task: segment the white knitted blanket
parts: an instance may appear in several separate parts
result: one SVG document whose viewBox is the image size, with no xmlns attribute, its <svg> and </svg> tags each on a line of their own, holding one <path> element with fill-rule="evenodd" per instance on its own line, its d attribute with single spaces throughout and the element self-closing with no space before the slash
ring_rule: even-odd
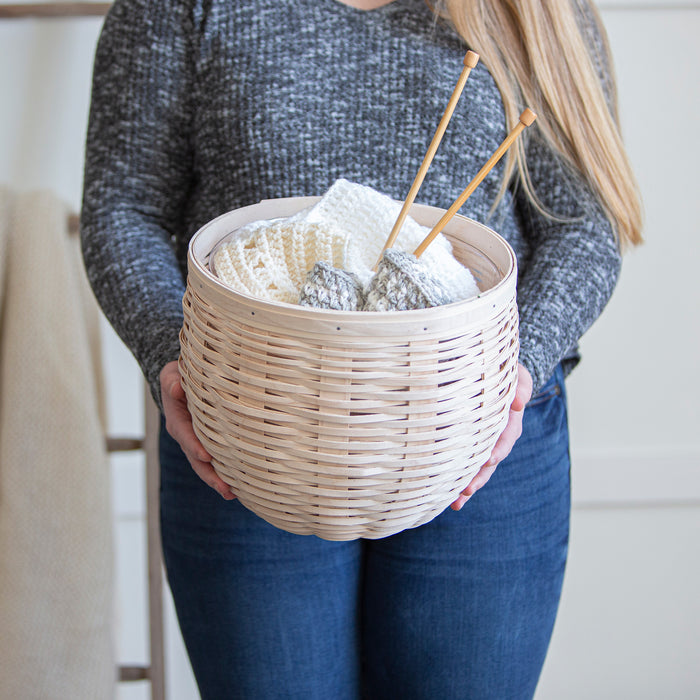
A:
<svg viewBox="0 0 700 700">
<path fill-rule="evenodd" d="M 218 277 L 233 288 L 260 298 L 296 302 L 305 275 L 316 262 L 323 261 L 357 275 L 363 284 L 368 284 L 374 274 L 373 269 L 402 207 L 399 203 L 367 186 L 338 179 L 316 204 L 283 221 L 255 222 L 242 228 L 234 240 L 221 246 L 215 253 L 213 268 Z M 421 257 L 428 270 L 438 276 L 452 299 L 461 300 L 475 296 L 479 291 L 470 271 L 454 259 L 450 242 L 440 233 Z M 412 253 L 430 231 L 408 216 L 393 247 Z"/>
</svg>

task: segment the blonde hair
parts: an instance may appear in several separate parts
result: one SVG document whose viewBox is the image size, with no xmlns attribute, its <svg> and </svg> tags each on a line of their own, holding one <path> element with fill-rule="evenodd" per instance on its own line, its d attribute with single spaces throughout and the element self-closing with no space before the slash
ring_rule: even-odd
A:
<svg viewBox="0 0 700 700">
<path fill-rule="evenodd" d="M 610 52 L 599 15 L 589 0 L 436 0 L 431 6 L 436 15 L 448 19 L 470 48 L 477 52 L 493 77 L 502 95 L 508 124 L 514 125 L 522 108 L 528 106 L 538 114 L 537 126 L 545 140 L 563 157 L 564 161 L 587 181 L 604 208 L 622 248 L 640 243 L 642 223 L 641 205 L 637 184 L 621 139 Z M 507 156 L 501 195 L 517 173 L 531 200 L 541 209 L 528 175 L 523 143 L 521 138 L 515 148 L 511 148 Z M 591 36 L 583 36 L 582 15 L 594 22 Z M 607 85 L 601 82 L 601 67 L 607 74 Z"/>
</svg>

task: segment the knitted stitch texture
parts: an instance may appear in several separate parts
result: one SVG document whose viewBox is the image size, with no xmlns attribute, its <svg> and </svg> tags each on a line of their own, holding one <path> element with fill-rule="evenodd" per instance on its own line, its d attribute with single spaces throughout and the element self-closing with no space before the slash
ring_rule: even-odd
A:
<svg viewBox="0 0 700 700">
<path fill-rule="evenodd" d="M 158 374 L 166 362 L 178 359 L 188 240 L 199 227 L 224 212 L 269 198 L 323 194 L 338 177 L 360 182 L 399 201 L 405 197 L 459 76 L 467 47 L 449 26 L 435 19 L 424 0 L 398 0 L 372 11 L 359 11 L 334 0 L 115 0 L 104 24 L 96 55 L 87 141 L 81 228 L 85 261 L 90 281 L 106 316 L 138 360 L 158 400 Z M 621 261 L 610 225 L 593 194 L 542 141 L 537 122 L 523 135 L 532 184 L 542 203 L 556 218 L 541 215 L 514 184 L 492 213 L 504 163 L 497 164 L 463 208 L 462 213 L 491 226 L 510 242 L 517 254 L 519 274 L 520 359 L 533 376 L 535 390 L 542 385 L 562 358 L 575 359 L 578 339 L 602 311 L 615 285 Z M 447 209 L 508 133 L 501 97 L 483 61 L 474 68 L 420 191 L 417 201 Z M 599 41 L 592 26 L 586 28 L 594 44 Z"/>
<path fill-rule="evenodd" d="M 422 259 L 418 259 L 410 253 L 389 248 L 384 254 L 378 266 L 376 275 L 371 281 L 363 311 L 374 311 L 408 310 L 433 307 L 449 303 L 456 300 L 451 294 L 435 271 L 429 268 Z"/>
<path fill-rule="evenodd" d="M 350 311 L 362 310 L 365 302 L 365 295 L 363 285 L 355 274 L 332 266 L 325 262 L 319 262 L 310 271 L 300 291 L 299 304 L 316 308 Z"/>
<path fill-rule="evenodd" d="M 320 260 L 342 268 L 346 255 L 347 235 L 331 226 L 297 220 L 283 220 L 274 222 L 262 222 L 258 225 L 245 227 L 231 240 L 220 245 L 214 253 L 212 271 L 229 286 L 238 291 L 262 299 L 292 303 L 297 303 L 299 294 L 308 272 Z"/>
</svg>

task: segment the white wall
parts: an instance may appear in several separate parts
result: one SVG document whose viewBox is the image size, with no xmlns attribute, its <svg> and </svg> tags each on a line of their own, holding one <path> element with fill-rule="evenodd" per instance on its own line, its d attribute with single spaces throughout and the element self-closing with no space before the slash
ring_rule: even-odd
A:
<svg viewBox="0 0 700 700">
<path fill-rule="evenodd" d="M 700 2 L 680 2 L 601 2 L 600 6 L 616 59 L 624 135 L 640 182 L 646 210 L 646 243 L 626 258 L 620 284 L 607 310 L 583 340 L 584 363 L 570 379 L 574 505 L 570 557 L 560 614 L 537 700 L 689 699 L 700 697 L 700 601 L 697 590 L 700 573 L 700 449 L 698 395 L 700 383 L 694 364 L 700 353 L 700 296 L 696 279 L 700 258 L 699 142 L 696 132 L 700 109 L 699 59 L 700 55 Z"/>
<path fill-rule="evenodd" d="M 646 208 L 646 245 L 627 256 L 619 288 L 606 312 L 583 340 L 584 363 L 569 380 L 572 434 L 574 504 L 570 561 L 560 614 L 537 700 L 700 698 L 700 600 L 695 592 L 700 575 L 700 435 L 698 430 L 700 381 L 693 365 L 700 351 L 700 295 L 694 278 L 700 262 L 698 177 L 695 168 L 700 159 L 700 148 L 695 131 L 700 118 L 699 58 L 700 2 L 631 1 L 599 2 L 612 42 L 619 77 L 624 134 L 640 181 Z M 83 143 L 88 107 L 92 55 L 101 19 L 0 20 L 0 181 L 20 189 L 51 188 L 77 209 L 80 201 Z M 138 455 L 113 458 L 115 526 L 119 580 L 119 652 L 121 662 L 146 662 L 143 464 Z M 105 325 L 105 359 L 108 370 L 110 432 L 137 435 L 142 428 L 140 379 L 133 360 Z M 168 666 L 172 700 L 188 700 L 196 695 L 169 606 Z M 120 685 L 119 700 L 148 698 L 148 684 Z"/>
</svg>

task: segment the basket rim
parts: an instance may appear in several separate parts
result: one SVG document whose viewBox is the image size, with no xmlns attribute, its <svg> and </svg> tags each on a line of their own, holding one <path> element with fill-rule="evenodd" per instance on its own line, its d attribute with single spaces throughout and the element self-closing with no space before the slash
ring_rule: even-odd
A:
<svg viewBox="0 0 700 700">
<path fill-rule="evenodd" d="M 199 228 L 193 235 L 188 245 L 188 265 L 190 272 L 194 269 L 221 292 L 230 298 L 262 309 L 277 310 L 299 313 L 306 318 L 316 317 L 324 320 L 381 317 L 385 320 L 410 318 L 418 321 L 420 316 L 430 312 L 434 313 L 436 307 L 406 310 L 370 311 L 324 309 L 275 300 L 264 299 L 235 289 L 222 282 L 209 268 L 208 261 L 211 254 L 224 238 L 246 224 L 255 220 L 246 216 L 252 211 L 270 206 L 281 209 L 271 219 L 289 216 L 320 201 L 321 196 L 307 196 L 264 199 L 256 203 L 224 212 Z M 517 258 L 514 251 L 506 239 L 485 224 L 460 214 L 456 214 L 442 233 L 449 237 L 451 228 L 459 221 L 466 222 L 484 232 L 507 256 L 507 265 L 505 270 L 498 269 L 503 274 L 496 284 L 481 292 L 477 296 L 452 302 L 437 307 L 445 311 L 460 308 L 466 305 L 472 306 L 490 303 L 491 297 L 498 296 L 513 283 L 513 278 L 517 278 Z M 430 227 L 445 213 L 444 209 L 421 203 L 414 203 L 408 212 L 418 223 Z M 220 234 L 215 243 L 202 250 L 203 239 L 214 234 Z M 239 224 L 231 226 L 230 219 L 241 219 Z"/>
</svg>

